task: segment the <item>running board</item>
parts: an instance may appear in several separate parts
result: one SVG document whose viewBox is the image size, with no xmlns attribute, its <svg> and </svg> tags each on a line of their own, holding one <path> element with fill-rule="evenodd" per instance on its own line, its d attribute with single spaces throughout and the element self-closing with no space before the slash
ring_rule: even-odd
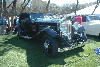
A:
<svg viewBox="0 0 100 67">
<path fill-rule="evenodd" d="M 64 51 L 62 50 L 66 51 L 74 49 L 80 47 L 85 46 L 85 44 L 81 44 L 77 45 L 74 45 L 69 47 L 65 47 L 62 49 L 58 48 L 58 51 Z"/>
<path fill-rule="evenodd" d="M 32 37 L 26 36 L 20 36 L 20 37 L 28 39 L 32 39 Z"/>
</svg>

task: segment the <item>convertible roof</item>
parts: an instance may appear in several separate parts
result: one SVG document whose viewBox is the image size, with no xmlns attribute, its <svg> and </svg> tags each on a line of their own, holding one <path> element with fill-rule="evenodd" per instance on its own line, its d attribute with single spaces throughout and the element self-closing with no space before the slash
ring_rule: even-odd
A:
<svg viewBox="0 0 100 67">
<path fill-rule="evenodd" d="M 17 16 L 20 16 L 22 14 L 44 14 L 42 13 L 22 13 Z"/>
<path fill-rule="evenodd" d="M 44 14 L 42 13 L 20 13 L 23 14 Z"/>
</svg>

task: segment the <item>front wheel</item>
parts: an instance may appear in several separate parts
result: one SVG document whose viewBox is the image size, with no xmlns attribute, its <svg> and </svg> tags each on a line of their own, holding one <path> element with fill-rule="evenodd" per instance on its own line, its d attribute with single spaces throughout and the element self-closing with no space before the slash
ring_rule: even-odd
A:
<svg viewBox="0 0 100 67">
<path fill-rule="evenodd" d="M 51 58 L 56 56 L 58 52 L 58 45 L 56 39 L 46 34 L 45 34 L 42 39 L 42 43 L 44 52 L 46 56 L 51 57 Z"/>
</svg>

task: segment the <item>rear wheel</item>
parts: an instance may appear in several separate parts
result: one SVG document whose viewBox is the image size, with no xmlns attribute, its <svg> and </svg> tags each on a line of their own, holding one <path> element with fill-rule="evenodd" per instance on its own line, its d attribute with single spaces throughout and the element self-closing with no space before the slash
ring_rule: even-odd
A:
<svg viewBox="0 0 100 67">
<path fill-rule="evenodd" d="M 42 43 L 44 52 L 46 56 L 51 57 L 51 58 L 56 56 L 58 52 L 58 45 L 56 39 L 46 34 L 45 34 L 42 39 Z"/>
</svg>

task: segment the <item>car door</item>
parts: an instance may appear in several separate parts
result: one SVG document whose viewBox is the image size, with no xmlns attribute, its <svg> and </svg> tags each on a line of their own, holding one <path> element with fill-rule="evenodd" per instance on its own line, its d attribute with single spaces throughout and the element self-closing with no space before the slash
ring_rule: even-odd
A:
<svg viewBox="0 0 100 67">
<path fill-rule="evenodd" d="M 89 29 L 89 33 L 90 35 L 94 35 L 98 36 L 100 32 L 100 21 L 91 21 L 91 23 L 90 21 L 88 25 Z"/>
<path fill-rule="evenodd" d="M 82 16 L 82 24 L 85 29 L 85 33 L 88 34 L 89 34 L 90 27 L 89 26 L 89 18 L 88 20 L 87 16 Z"/>
<path fill-rule="evenodd" d="M 95 21 L 90 21 L 89 17 L 87 15 L 86 20 L 86 22 L 82 22 L 82 24 L 85 28 L 85 33 L 90 35 L 94 35 L 98 36 L 100 32 L 99 28 L 100 30 L 100 21 L 99 20 Z"/>
</svg>

